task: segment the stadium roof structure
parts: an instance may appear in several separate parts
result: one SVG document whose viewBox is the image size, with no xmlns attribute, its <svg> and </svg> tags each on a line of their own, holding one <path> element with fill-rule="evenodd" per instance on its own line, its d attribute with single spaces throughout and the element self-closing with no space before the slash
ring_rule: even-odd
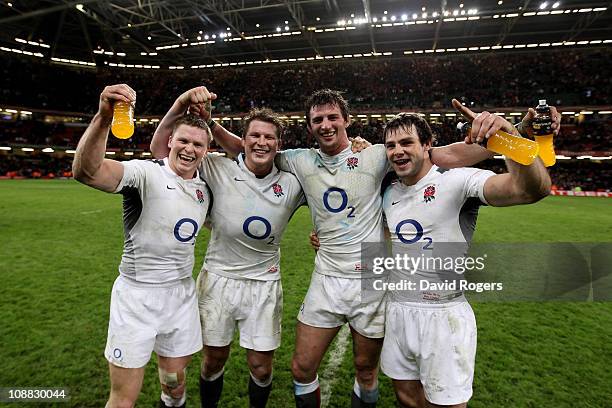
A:
<svg viewBox="0 0 612 408">
<path fill-rule="evenodd" d="M 550 46 L 601 44 L 607 46 L 612 43 L 612 1 L 564 0 L 560 1 L 502 0 L 423 0 L 418 3 L 394 0 L 84 0 L 77 1 L 66 0 L 0 0 L 0 49 L 65 62 L 78 62 L 83 65 L 142 66 L 161 68 L 190 68 L 338 58 L 355 58 L 455 51 Z"/>
</svg>

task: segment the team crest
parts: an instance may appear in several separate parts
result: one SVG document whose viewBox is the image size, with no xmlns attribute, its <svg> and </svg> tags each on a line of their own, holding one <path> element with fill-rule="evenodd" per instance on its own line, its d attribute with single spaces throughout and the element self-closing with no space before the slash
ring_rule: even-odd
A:
<svg viewBox="0 0 612 408">
<path fill-rule="evenodd" d="M 202 191 L 198 189 L 196 191 L 196 196 L 200 204 L 201 202 L 201 205 L 204 201 L 204 195 Z"/>
<path fill-rule="evenodd" d="M 358 158 L 356 157 L 349 157 L 346 162 L 348 168 L 352 170 L 358 167 Z"/>
<path fill-rule="evenodd" d="M 435 199 L 435 195 L 436 191 L 435 186 L 431 185 L 427 187 L 426 187 L 424 191 L 424 202 L 428 203 L 429 202 Z"/>
<path fill-rule="evenodd" d="M 275 196 L 280 197 L 284 195 L 284 193 L 281 185 L 277 183 L 275 183 L 272 187 Z"/>
</svg>

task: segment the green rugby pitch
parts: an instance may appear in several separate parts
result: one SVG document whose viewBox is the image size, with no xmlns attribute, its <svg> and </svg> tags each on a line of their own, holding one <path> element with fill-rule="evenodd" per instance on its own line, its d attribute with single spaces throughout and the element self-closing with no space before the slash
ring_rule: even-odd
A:
<svg viewBox="0 0 612 408">
<path fill-rule="evenodd" d="M 45 181 L 0 181 L 0 268 L 2 281 L 0 347 L 0 387 L 67 387 L 72 395 L 69 403 L 43 404 L 47 406 L 95 407 L 104 405 L 109 389 L 107 367 L 103 354 L 106 337 L 110 291 L 116 276 L 122 248 L 121 197 L 95 191 L 72 181 L 59 180 Z M 472 407 L 610 407 L 609 367 L 612 360 L 612 302 L 589 302 L 517 303 L 473 303 L 478 325 L 478 348 Z M 606 198 L 550 197 L 535 205 L 503 209 L 483 208 L 480 213 L 475 240 L 479 242 L 609 242 L 612 236 L 612 203 Z M 308 210 L 303 208 L 293 217 L 282 241 L 282 281 L 284 290 L 283 339 L 275 359 L 273 387 L 269 407 L 292 407 L 293 403 L 290 364 L 294 338 L 295 317 L 308 285 L 313 266 L 313 252 L 306 241 L 311 225 Z M 222 407 L 248 407 L 247 385 L 248 375 L 244 351 L 234 344 L 226 370 Z M 324 361 L 320 374 L 328 364 L 335 364 L 332 378 L 320 378 L 323 384 L 330 384 L 329 407 L 348 407 L 353 383 L 350 344 L 339 363 Z M 144 385 L 137 406 L 154 406 L 159 397 L 156 363 L 153 358 L 146 371 Z M 197 388 L 200 357 L 195 356 L 188 373 L 189 406 L 200 406 Z M 381 407 L 395 407 L 390 380 L 380 376 Z M 195 275 L 199 271 L 209 234 L 205 230 L 198 239 Z"/>
</svg>

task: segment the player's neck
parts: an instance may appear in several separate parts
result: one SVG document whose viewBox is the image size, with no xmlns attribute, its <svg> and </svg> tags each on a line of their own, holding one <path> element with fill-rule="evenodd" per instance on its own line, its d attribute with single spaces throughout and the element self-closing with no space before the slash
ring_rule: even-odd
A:
<svg viewBox="0 0 612 408">
<path fill-rule="evenodd" d="M 329 150 L 323 147 L 320 148 L 321 152 L 329 156 L 334 156 L 340 153 L 349 147 L 350 143 L 347 137 L 346 139 L 341 142 L 336 146 L 334 147 L 329 149 Z"/>
<path fill-rule="evenodd" d="M 407 186 L 411 186 L 416 184 L 427 175 L 433 166 L 432 162 L 426 158 L 423 163 L 416 175 L 410 176 L 401 177 L 401 182 Z"/>
<path fill-rule="evenodd" d="M 247 159 L 245 159 L 244 163 L 248 170 L 252 172 L 256 177 L 261 178 L 262 178 L 268 175 L 272 171 L 273 163 L 271 162 L 268 164 L 256 164 Z"/>
</svg>

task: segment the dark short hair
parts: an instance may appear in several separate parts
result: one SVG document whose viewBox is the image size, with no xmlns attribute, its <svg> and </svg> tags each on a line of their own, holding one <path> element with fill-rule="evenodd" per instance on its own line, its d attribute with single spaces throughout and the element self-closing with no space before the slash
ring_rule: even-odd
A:
<svg viewBox="0 0 612 408">
<path fill-rule="evenodd" d="M 422 145 L 430 143 L 433 144 L 434 140 L 434 136 L 430 126 L 426 120 L 416 113 L 405 113 L 403 112 L 398 114 L 386 123 L 383 133 L 383 140 L 386 142 L 387 135 L 398 130 L 403 130 L 407 132 L 411 132 L 413 125 L 416 130 L 419 138 L 419 140 Z"/>
<path fill-rule="evenodd" d="M 243 119 L 244 124 L 243 137 L 246 136 L 250 123 L 255 120 L 264 122 L 269 123 L 275 126 L 276 128 L 277 137 L 280 139 L 284 131 L 285 127 L 285 123 L 280 117 L 277 113 L 268 108 L 253 108 L 249 112 Z"/>
<path fill-rule="evenodd" d="M 313 93 L 307 100 L 305 104 L 305 109 L 307 124 L 310 125 L 310 111 L 313 107 L 326 105 L 328 104 L 337 106 L 340 110 L 345 121 L 348 121 L 349 111 L 348 103 L 339 91 L 328 89 L 322 89 Z"/>
<path fill-rule="evenodd" d="M 178 119 L 175 123 L 173 129 L 173 134 L 180 125 L 185 125 L 202 129 L 206 132 L 209 143 L 212 137 L 211 131 L 205 120 L 200 117 L 193 114 L 186 114 Z"/>
</svg>

